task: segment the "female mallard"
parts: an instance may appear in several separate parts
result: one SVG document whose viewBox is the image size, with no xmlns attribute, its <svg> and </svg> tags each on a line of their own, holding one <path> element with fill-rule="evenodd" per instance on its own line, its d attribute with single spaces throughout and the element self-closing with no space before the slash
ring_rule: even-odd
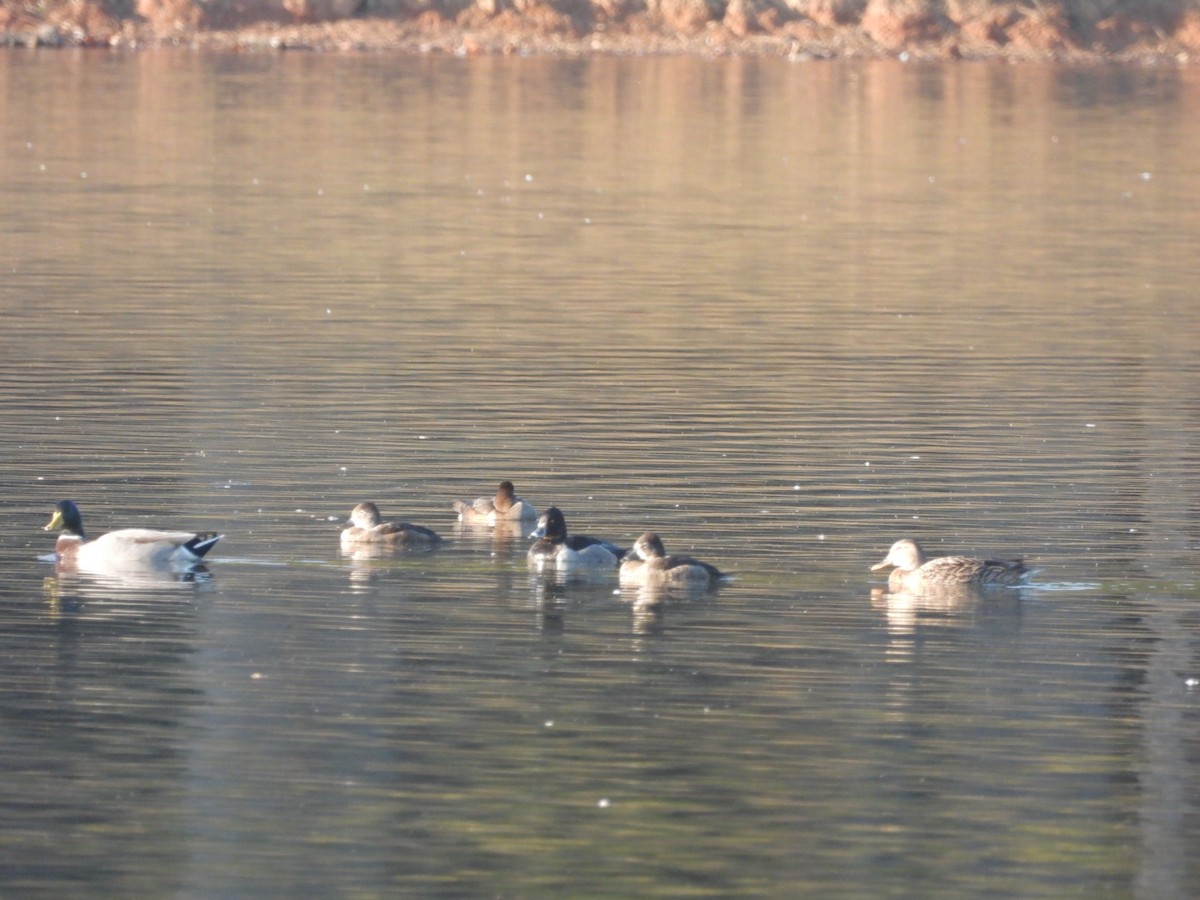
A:
<svg viewBox="0 0 1200 900">
<path fill-rule="evenodd" d="M 584 535 L 568 535 L 564 516 L 557 507 L 551 507 L 539 518 L 537 527 L 529 536 L 537 539 L 528 551 L 528 561 L 539 567 L 550 565 L 563 569 L 579 567 L 615 567 L 626 551 L 614 544 Z"/>
<path fill-rule="evenodd" d="M 666 554 L 664 546 L 658 535 L 652 532 L 646 532 L 637 539 L 632 547 L 633 555 L 622 562 L 620 568 L 620 582 L 624 585 L 672 584 L 694 586 L 710 586 L 725 576 L 716 567 L 687 556 Z"/>
<path fill-rule="evenodd" d="M 432 545 L 441 542 L 440 536 L 430 529 L 404 522 L 384 522 L 377 506 L 371 502 L 361 502 L 354 508 L 341 533 L 341 545 L 368 544 L 383 544 L 387 545 L 410 544 Z"/>
<path fill-rule="evenodd" d="M 62 500 L 57 504 L 51 519 L 43 530 L 60 532 L 54 549 L 59 563 L 72 563 L 86 569 L 102 569 L 125 566 L 148 568 L 187 568 L 198 564 L 204 556 L 223 536 L 219 534 L 132 528 L 110 532 L 90 541 L 85 538 L 81 514 L 76 504 L 70 500 Z"/>
<path fill-rule="evenodd" d="M 962 556 L 941 557 L 927 560 L 920 546 L 915 540 L 905 538 L 893 544 L 884 560 L 870 568 L 873 572 L 893 566 L 889 576 L 889 591 L 918 590 L 923 586 L 960 584 L 1013 586 L 1022 583 L 1031 573 L 1020 560 L 984 560 Z"/>
<path fill-rule="evenodd" d="M 455 500 L 452 505 L 463 523 L 493 525 L 498 521 L 512 521 L 530 518 L 537 518 L 537 511 L 533 505 L 524 501 L 516 495 L 513 482 L 506 480 L 501 482 L 494 497 L 490 499 L 481 497 L 471 501 Z"/>
</svg>

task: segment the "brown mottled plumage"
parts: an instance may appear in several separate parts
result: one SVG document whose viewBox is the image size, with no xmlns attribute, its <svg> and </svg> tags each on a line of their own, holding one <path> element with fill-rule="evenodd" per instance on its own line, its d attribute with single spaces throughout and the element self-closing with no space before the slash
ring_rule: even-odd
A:
<svg viewBox="0 0 1200 900">
<path fill-rule="evenodd" d="M 902 539 L 893 544 L 884 560 L 870 568 L 873 572 L 893 566 L 889 576 L 889 590 L 896 592 L 903 590 L 916 590 L 925 585 L 971 584 L 978 585 L 1002 585 L 1013 586 L 1022 583 L 1030 573 L 1020 560 L 985 560 L 962 556 L 952 556 L 927 559 L 918 543 L 911 539 Z"/>
</svg>

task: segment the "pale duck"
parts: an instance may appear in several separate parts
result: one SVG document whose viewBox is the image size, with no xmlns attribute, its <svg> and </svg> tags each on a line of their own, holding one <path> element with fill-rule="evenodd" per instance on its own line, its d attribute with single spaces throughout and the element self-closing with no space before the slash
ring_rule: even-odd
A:
<svg viewBox="0 0 1200 900">
<path fill-rule="evenodd" d="M 889 590 L 896 593 L 903 590 L 918 591 L 924 586 L 957 584 L 1014 586 L 1023 583 L 1032 572 L 1019 560 L 986 560 L 963 556 L 950 556 L 927 559 L 920 545 L 913 539 L 905 538 L 894 543 L 884 560 L 871 567 L 871 572 L 892 567 L 888 582 Z"/>
<path fill-rule="evenodd" d="M 72 500 L 62 500 L 57 503 L 54 512 L 44 531 L 60 530 L 55 546 L 57 562 L 91 570 L 108 570 L 126 567 L 136 568 L 185 569 L 198 565 L 202 559 L 224 535 L 189 531 L 166 531 L 138 528 L 123 529 L 106 533 L 92 540 L 86 540 L 80 511 Z"/>
</svg>

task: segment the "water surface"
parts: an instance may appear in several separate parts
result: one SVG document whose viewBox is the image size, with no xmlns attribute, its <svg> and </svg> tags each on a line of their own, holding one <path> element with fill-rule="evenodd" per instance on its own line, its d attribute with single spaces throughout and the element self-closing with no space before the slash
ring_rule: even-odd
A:
<svg viewBox="0 0 1200 900">
<path fill-rule="evenodd" d="M 1198 378 L 1195 246 L 1200 235 L 1200 84 L 1191 70 L 668 59 L 551 60 L 17 52 L 0 57 L 0 239 L 5 250 L 0 292 L 0 572 L 0 856 L 7 894 L 164 896 L 1194 896 L 1200 892 L 1198 783 Z M 504 477 L 537 506 L 561 506 L 571 527 L 627 543 L 646 528 L 735 576 L 714 593 L 643 605 L 608 578 L 556 583 L 528 572 L 523 530 L 456 527 L 450 500 L 488 493 Z M 207 571 L 194 578 L 102 578 L 56 572 L 42 526 L 62 496 L 76 498 L 92 531 L 142 524 L 224 531 Z M 1040 570 L 1032 587 L 980 598 L 887 597 L 867 568 L 905 533 L 935 552 L 1022 556 Z M 441 550 L 359 558 L 338 552 L 337 525 L 361 499 L 444 534 Z"/>
</svg>

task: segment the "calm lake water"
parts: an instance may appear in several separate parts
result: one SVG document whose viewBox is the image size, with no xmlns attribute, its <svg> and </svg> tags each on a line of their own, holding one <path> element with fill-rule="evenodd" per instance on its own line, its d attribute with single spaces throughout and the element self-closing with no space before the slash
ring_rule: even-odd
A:
<svg viewBox="0 0 1200 900">
<path fill-rule="evenodd" d="M 1200 375 L 1199 371 L 1200 70 L 665 59 L 536 60 L 18 51 L 0 54 L 0 510 L 0 891 L 4 896 L 367 897 L 1196 897 L 1200 892 Z M 627 543 L 647 528 L 735 576 L 714 593 L 640 605 L 610 577 L 556 583 L 528 571 L 524 529 L 461 529 L 449 503 L 489 493 L 505 477 L 537 506 L 559 505 L 573 528 Z M 43 525 L 61 497 L 77 499 L 92 533 L 133 525 L 222 530 L 226 536 L 196 578 L 94 577 L 55 571 Z M 1022 556 L 1040 571 L 1028 588 L 950 599 L 887 596 L 869 567 L 902 535 L 917 535 L 932 552 Z M 444 534 L 441 550 L 358 559 L 339 553 L 338 525 L 362 499 Z"/>
</svg>

